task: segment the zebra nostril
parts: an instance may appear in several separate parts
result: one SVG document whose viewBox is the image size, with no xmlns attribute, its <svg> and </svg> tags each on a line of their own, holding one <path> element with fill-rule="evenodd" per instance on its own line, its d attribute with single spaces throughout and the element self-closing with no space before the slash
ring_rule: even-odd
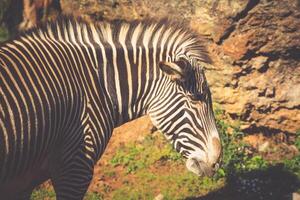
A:
<svg viewBox="0 0 300 200">
<path fill-rule="evenodd" d="M 214 163 L 212 166 L 213 170 L 216 171 L 218 170 L 220 166 L 219 163 Z"/>
</svg>

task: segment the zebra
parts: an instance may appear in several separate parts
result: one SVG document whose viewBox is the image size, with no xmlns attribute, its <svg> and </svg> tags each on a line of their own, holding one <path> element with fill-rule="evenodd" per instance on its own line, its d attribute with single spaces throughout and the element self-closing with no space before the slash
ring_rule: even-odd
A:
<svg viewBox="0 0 300 200">
<path fill-rule="evenodd" d="M 34 187 L 50 179 L 58 199 L 83 199 L 92 178 L 94 166 L 103 153 L 115 127 L 143 115 L 148 114 L 156 127 L 161 130 L 176 150 L 186 158 L 186 168 L 199 176 L 212 176 L 220 166 L 222 149 L 213 111 L 211 95 L 204 72 L 203 65 L 211 62 L 203 37 L 189 29 L 184 23 L 176 23 L 166 19 L 158 20 L 151 19 L 130 21 L 89 22 L 71 17 L 61 17 L 54 21 L 49 21 L 1 45 L 0 50 L 0 157 L 0 193 L 6 195 L 6 199 L 29 199 Z"/>
</svg>

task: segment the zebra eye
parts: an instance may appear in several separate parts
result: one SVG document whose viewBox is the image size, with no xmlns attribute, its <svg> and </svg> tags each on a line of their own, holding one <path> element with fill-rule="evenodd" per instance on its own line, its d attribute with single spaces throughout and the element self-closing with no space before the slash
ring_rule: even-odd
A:
<svg viewBox="0 0 300 200">
<path fill-rule="evenodd" d="M 200 101 L 199 100 L 197 96 L 195 95 L 190 95 L 189 97 L 192 104 L 199 104 Z"/>
<path fill-rule="evenodd" d="M 193 101 L 197 101 L 197 102 L 201 101 L 205 101 L 206 97 L 206 95 L 204 94 L 192 94 L 194 95 L 190 95 L 190 99 Z"/>
<path fill-rule="evenodd" d="M 182 60 L 175 61 L 175 63 L 183 69 L 186 70 L 188 66 L 188 65 L 187 61 L 180 59 Z"/>
<path fill-rule="evenodd" d="M 190 99 L 193 101 L 198 101 L 198 99 L 196 95 L 190 95 Z"/>
</svg>

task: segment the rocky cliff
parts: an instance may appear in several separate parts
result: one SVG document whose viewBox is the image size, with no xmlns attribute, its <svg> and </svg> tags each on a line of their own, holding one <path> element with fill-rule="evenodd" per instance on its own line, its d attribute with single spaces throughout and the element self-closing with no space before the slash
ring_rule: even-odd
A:
<svg viewBox="0 0 300 200">
<path fill-rule="evenodd" d="M 208 72 L 210 84 L 212 85 L 213 93 L 216 101 L 223 105 L 224 109 L 229 113 L 231 117 L 239 119 L 243 122 L 242 127 L 245 131 L 252 132 L 266 132 L 270 133 L 283 132 L 292 133 L 297 131 L 300 127 L 300 31 L 300 20 L 299 3 L 295 1 L 267 1 L 261 2 L 252 0 L 239 4 L 236 0 L 238 11 L 228 18 L 224 16 L 218 15 L 219 19 L 214 23 L 216 28 L 212 33 L 222 33 L 212 37 L 212 44 L 210 46 L 215 62 L 216 69 Z"/>
<path fill-rule="evenodd" d="M 187 20 L 193 28 L 201 34 L 205 35 L 208 41 L 208 47 L 214 62 L 213 67 L 208 68 L 206 72 L 213 96 L 214 101 L 229 114 L 232 119 L 241 121 L 241 128 L 246 132 L 271 134 L 281 132 L 291 134 L 300 129 L 300 0 L 294 0 L 211 0 L 176 0 L 172 1 L 164 0 L 156 1 L 150 0 L 138 1 L 126 0 L 60 0 L 61 10 L 66 14 L 79 15 L 89 19 L 96 20 L 124 19 L 129 20 L 150 17 L 167 17 L 177 20 Z"/>
</svg>

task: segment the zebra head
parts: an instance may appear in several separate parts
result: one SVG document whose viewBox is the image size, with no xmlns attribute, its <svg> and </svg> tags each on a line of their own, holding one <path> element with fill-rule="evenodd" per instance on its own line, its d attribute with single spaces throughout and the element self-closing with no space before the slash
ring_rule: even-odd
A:
<svg viewBox="0 0 300 200">
<path fill-rule="evenodd" d="M 183 155 L 187 159 L 186 164 L 187 169 L 199 175 L 212 176 L 219 167 L 221 156 L 222 148 L 213 112 L 211 94 L 205 76 L 203 68 L 197 63 L 184 58 L 181 58 L 176 61 L 169 62 L 169 61 L 158 63 L 162 73 L 163 79 L 165 79 L 164 95 L 159 96 L 159 104 L 150 112 L 150 116 L 153 122 L 159 129 L 163 131 L 165 135 L 171 142 L 175 149 Z"/>
</svg>

